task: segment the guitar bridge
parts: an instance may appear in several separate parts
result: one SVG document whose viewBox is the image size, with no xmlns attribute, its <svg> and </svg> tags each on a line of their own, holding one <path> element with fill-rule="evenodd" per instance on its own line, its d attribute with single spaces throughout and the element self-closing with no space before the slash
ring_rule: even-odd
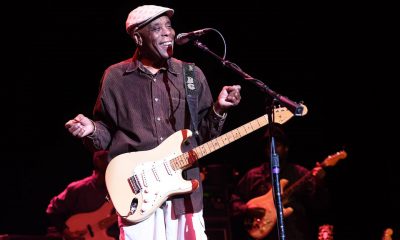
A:
<svg viewBox="0 0 400 240">
<path fill-rule="evenodd" d="M 135 175 L 133 176 L 129 178 L 128 177 L 128 182 L 132 190 L 135 194 L 137 194 L 141 191 L 142 187 L 141 188 L 140 183 L 138 179 L 137 175 Z"/>
</svg>

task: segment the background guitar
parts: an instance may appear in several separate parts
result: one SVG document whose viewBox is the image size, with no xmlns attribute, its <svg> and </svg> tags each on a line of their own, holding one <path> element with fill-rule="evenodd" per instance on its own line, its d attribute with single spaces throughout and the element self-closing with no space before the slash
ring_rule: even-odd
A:
<svg viewBox="0 0 400 240">
<path fill-rule="evenodd" d="M 89 239 L 104 240 L 116 240 L 107 234 L 107 229 L 117 222 L 117 216 L 115 212 L 113 212 L 114 206 L 109 202 L 105 202 L 98 210 L 88 213 L 81 213 L 71 216 L 66 222 L 67 226 L 71 232 L 80 231 L 84 231 L 85 233 L 83 236 L 85 240 Z"/>
<path fill-rule="evenodd" d="M 256 239 L 261 239 L 267 236 L 272 230 L 276 224 L 277 221 L 276 216 L 276 211 L 273 199 L 272 189 L 263 195 L 250 200 L 246 203 L 249 208 L 262 208 L 266 211 L 262 218 L 256 218 L 245 221 L 253 222 L 247 231 L 250 236 Z M 290 198 L 296 190 L 300 189 L 309 182 L 310 178 L 318 177 L 320 178 L 324 177 L 324 173 L 323 168 L 336 165 L 338 161 L 347 157 L 347 153 L 344 151 L 340 151 L 333 155 L 328 156 L 320 165 L 316 167 L 306 175 L 301 178 L 291 185 L 289 188 L 285 189 L 285 187 L 288 183 L 288 180 L 284 179 L 280 181 L 282 196 L 282 202 L 284 207 L 288 203 Z M 283 213 L 284 217 L 289 216 L 293 211 L 293 209 L 289 207 L 283 209 Z"/>
</svg>

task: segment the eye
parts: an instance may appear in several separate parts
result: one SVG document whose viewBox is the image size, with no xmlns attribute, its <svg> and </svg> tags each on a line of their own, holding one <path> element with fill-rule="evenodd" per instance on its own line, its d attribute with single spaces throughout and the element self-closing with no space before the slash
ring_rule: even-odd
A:
<svg viewBox="0 0 400 240">
<path fill-rule="evenodd" d="M 161 31 L 162 28 L 158 26 L 157 27 L 153 27 L 149 30 L 152 32 L 157 32 Z"/>
</svg>

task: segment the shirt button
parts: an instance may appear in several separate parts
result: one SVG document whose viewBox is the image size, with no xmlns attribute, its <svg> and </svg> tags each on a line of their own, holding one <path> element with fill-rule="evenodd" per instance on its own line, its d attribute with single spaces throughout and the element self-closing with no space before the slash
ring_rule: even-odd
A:
<svg viewBox="0 0 400 240">
<path fill-rule="evenodd" d="M 157 98 L 154 99 L 157 103 L 159 99 Z"/>
<path fill-rule="evenodd" d="M 154 78 L 153 81 L 156 82 L 156 78 Z"/>
<path fill-rule="evenodd" d="M 160 137 L 161 142 L 163 139 L 163 137 Z"/>
<path fill-rule="evenodd" d="M 161 120 L 160 117 L 157 117 L 156 120 L 159 121 Z"/>
</svg>

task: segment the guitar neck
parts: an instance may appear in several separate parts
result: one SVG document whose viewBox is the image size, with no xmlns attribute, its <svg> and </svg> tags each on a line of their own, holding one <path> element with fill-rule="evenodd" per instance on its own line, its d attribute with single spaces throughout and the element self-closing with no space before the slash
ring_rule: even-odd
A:
<svg viewBox="0 0 400 240">
<path fill-rule="evenodd" d="M 342 151 L 336 153 L 325 158 L 323 162 L 319 164 L 319 168 L 314 168 L 314 169 L 303 176 L 284 191 L 283 196 L 283 201 L 285 205 L 289 199 L 294 192 L 300 190 L 302 186 L 306 185 L 308 183 L 314 178 L 323 178 L 325 174 L 321 174 L 323 170 L 327 167 L 334 166 L 338 161 L 347 157 L 347 155 L 346 151 L 342 150 Z"/>
<path fill-rule="evenodd" d="M 171 160 L 171 165 L 174 170 L 180 169 L 184 169 L 192 165 L 196 161 L 201 158 L 245 136 L 251 133 L 268 124 L 268 119 L 266 114 L 248 123 L 230 131 L 193 149 Z"/>
<path fill-rule="evenodd" d="M 301 190 L 302 187 L 306 186 L 306 184 L 310 182 L 315 176 L 311 173 L 313 172 L 309 172 L 309 173 L 303 176 L 298 180 L 286 189 L 284 191 L 282 195 L 282 201 L 284 205 L 287 204 L 291 196 L 297 191 Z"/>
</svg>

